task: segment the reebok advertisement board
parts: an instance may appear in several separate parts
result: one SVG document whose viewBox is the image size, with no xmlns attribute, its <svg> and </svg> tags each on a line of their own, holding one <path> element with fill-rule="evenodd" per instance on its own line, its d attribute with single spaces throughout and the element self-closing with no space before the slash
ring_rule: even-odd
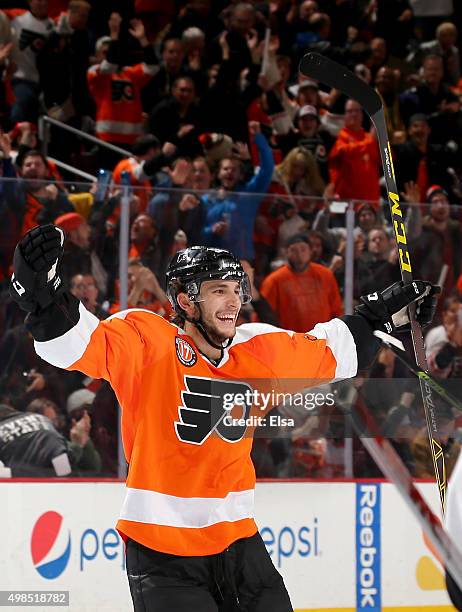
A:
<svg viewBox="0 0 462 612">
<path fill-rule="evenodd" d="M 393 486 L 387 483 L 360 481 L 354 482 L 264 482 L 257 485 L 256 516 L 262 537 L 275 565 L 283 576 L 295 610 L 452 610 L 445 590 L 442 566 L 423 536 L 422 531 Z M 0 526 L 2 549 L 0 560 L 0 591 L 69 591 L 70 606 L 65 608 L 74 612 L 127 611 L 132 609 L 125 569 L 123 543 L 114 528 L 124 495 L 124 485 L 120 483 L 96 482 L 69 483 L 0 481 Z M 419 488 L 436 513 L 439 503 L 435 484 L 421 483 Z M 56 608 L 15 606 L 15 610 L 40 610 L 44 612 Z"/>
</svg>

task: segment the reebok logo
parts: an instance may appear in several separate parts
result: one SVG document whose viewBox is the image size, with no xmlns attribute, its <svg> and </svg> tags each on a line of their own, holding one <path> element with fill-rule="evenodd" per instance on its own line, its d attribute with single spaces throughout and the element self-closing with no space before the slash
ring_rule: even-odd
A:
<svg viewBox="0 0 462 612">
<path fill-rule="evenodd" d="M 380 484 L 358 484 L 356 490 L 356 512 L 357 516 L 356 537 L 356 554 L 357 610 L 381 611 L 381 577 L 380 560 L 381 550 L 380 527 Z"/>
</svg>

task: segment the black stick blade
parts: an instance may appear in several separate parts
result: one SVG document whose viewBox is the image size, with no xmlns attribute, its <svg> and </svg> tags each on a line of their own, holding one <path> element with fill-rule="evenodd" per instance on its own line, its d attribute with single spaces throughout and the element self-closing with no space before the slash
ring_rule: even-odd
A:
<svg viewBox="0 0 462 612">
<path fill-rule="evenodd" d="M 321 82 L 333 88 L 340 90 L 349 97 L 360 103 L 367 113 L 371 116 L 378 112 L 382 106 L 382 102 L 379 95 L 366 83 L 345 67 L 334 61 L 324 56 L 317 53 L 308 53 L 302 59 L 300 63 L 299 70 L 303 75 Z"/>
</svg>

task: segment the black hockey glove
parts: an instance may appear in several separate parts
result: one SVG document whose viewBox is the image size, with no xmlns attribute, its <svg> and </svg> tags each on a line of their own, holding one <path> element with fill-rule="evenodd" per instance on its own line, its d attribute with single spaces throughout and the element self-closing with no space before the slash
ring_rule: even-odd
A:
<svg viewBox="0 0 462 612">
<path fill-rule="evenodd" d="M 402 281 L 397 282 L 380 292 L 375 292 L 360 298 L 361 302 L 355 309 L 355 313 L 364 316 L 375 329 L 391 333 L 396 329 L 401 328 L 409 323 L 409 317 L 407 307 L 414 302 L 417 302 L 416 309 L 416 318 L 422 327 L 428 325 L 432 320 L 436 310 L 437 302 L 437 294 L 440 293 L 440 288 L 427 281 L 416 280 L 406 284 Z"/>
<path fill-rule="evenodd" d="M 30 312 L 45 308 L 51 304 L 64 290 L 63 284 L 59 272 L 59 266 L 64 250 L 63 246 L 65 238 L 64 233 L 61 229 L 51 224 L 36 227 L 26 233 L 16 247 L 13 260 L 13 268 L 14 272 L 11 279 L 9 290 L 11 298 L 25 311 Z"/>
</svg>

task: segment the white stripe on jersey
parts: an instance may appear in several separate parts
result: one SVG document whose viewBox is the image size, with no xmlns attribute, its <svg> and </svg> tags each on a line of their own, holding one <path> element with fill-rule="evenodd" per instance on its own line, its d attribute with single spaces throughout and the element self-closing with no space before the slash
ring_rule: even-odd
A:
<svg viewBox="0 0 462 612">
<path fill-rule="evenodd" d="M 44 342 L 34 341 L 35 352 L 43 359 L 54 366 L 62 368 L 68 368 L 82 357 L 90 341 L 91 336 L 98 326 L 100 322 L 98 318 L 87 310 L 81 302 L 79 304 L 79 322 L 64 334 L 56 338 Z"/>
<path fill-rule="evenodd" d="M 327 339 L 327 346 L 331 349 L 337 364 L 335 374 L 335 380 L 340 379 L 354 377 L 357 373 L 358 365 L 356 344 L 348 326 L 340 319 L 336 318 L 324 323 L 320 323 L 307 333 L 319 339 Z"/>
<path fill-rule="evenodd" d="M 253 518 L 254 504 L 254 489 L 237 492 L 230 492 L 223 498 L 179 497 L 148 490 L 127 487 L 125 499 L 121 510 L 120 519 L 158 525 L 186 528 L 202 528 L 224 522 L 233 522 L 248 518 Z"/>
</svg>

